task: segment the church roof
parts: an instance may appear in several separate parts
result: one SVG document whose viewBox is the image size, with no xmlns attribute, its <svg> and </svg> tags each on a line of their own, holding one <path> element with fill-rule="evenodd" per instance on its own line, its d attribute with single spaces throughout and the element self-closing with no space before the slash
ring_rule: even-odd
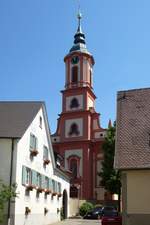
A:
<svg viewBox="0 0 150 225">
<path fill-rule="evenodd" d="M 144 88 L 142 89 L 138 89 L 118 92 L 117 101 L 117 119 L 116 126 L 117 124 L 116 141 L 115 164 L 115 167 L 119 169 L 141 169 L 150 168 L 150 88 Z"/>
<path fill-rule="evenodd" d="M 0 137 L 3 138 L 18 138 L 22 137 L 26 130 L 29 126 L 42 106 L 45 103 L 41 102 L 15 102 L 11 101 L 13 102 L 0 102 Z"/>
<path fill-rule="evenodd" d="M 70 54 L 71 53 L 75 51 L 77 51 L 90 54 L 87 49 L 86 47 L 85 36 L 83 32 L 82 31 L 81 24 L 82 14 L 80 13 L 79 12 L 77 16 L 78 20 L 78 26 L 76 34 L 74 36 L 74 44 L 70 50 Z"/>
</svg>

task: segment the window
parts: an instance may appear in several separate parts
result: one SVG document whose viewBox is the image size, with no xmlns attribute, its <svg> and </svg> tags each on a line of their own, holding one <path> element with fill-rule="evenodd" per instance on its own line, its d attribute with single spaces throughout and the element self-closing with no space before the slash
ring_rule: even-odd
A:
<svg viewBox="0 0 150 225">
<path fill-rule="evenodd" d="M 45 145 L 43 148 L 43 159 L 45 160 L 49 159 L 48 154 L 48 149 Z"/>
<path fill-rule="evenodd" d="M 70 134 L 70 136 L 75 135 L 79 135 L 79 133 L 80 133 L 78 129 L 78 125 L 75 123 L 73 123 L 70 128 L 69 136 Z"/>
<path fill-rule="evenodd" d="M 71 110 L 73 108 L 78 108 L 79 106 L 79 104 L 77 98 L 73 98 L 71 101 L 70 106 Z"/>
<path fill-rule="evenodd" d="M 73 66 L 72 69 L 72 81 L 73 83 L 77 83 L 78 79 L 78 67 L 77 66 Z"/>
<path fill-rule="evenodd" d="M 37 181 L 36 182 L 38 187 L 42 187 L 42 178 L 40 173 L 37 173 Z"/>
<path fill-rule="evenodd" d="M 73 186 L 71 186 L 70 189 L 70 197 L 73 198 L 78 198 L 78 191 L 77 187 Z"/>
<path fill-rule="evenodd" d="M 70 164 L 70 171 L 72 171 L 72 176 L 73 178 L 77 178 L 77 167 L 78 169 L 77 160 L 75 159 L 71 159 Z"/>
<path fill-rule="evenodd" d="M 23 166 L 22 169 L 22 183 L 23 185 L 27 185 L 32 184 L 32 172 L 30 168 Z"/>
<path fill-rule="evenodd" d="M 90 84 L 92 87 L 92 73 L 91 68 L 89 74 L 90 72 Z"/>
<path fill-rule="evenodd" d="M 38 142 L 37 138 L 34 136 L 36 135 L 30 134 L 30 150 L 37 150 L 37 146 Z"/>
<path fill-rule="evenodd" d="M 40 115 L 39 120 L 39 126 L 42 130 L 42 117 Z"/>
</svg>

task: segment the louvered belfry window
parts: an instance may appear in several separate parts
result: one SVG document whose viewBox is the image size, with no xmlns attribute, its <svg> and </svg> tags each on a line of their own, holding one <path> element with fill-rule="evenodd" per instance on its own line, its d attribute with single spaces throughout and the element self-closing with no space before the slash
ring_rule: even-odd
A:
<svg viewBox="0 0 150 225">
<path fill-rule="evenodd" d="M 77 66 L 73 66 L 72 69 L 72 81 L 73 83 L 77 83 L 78 79 L 78 67 Z"/>
<path fill-rule="evenodd" d="M 70 136 L 74 135 L 78 136 L 80 133 L 78 127 L 79 126 L 75 123 L 73 123 L 70 128 L 69 134 Z"/>
<path fill-rule="evenodd" d="M 71 101 L 70 106 L 71 110 L 73 108 L 78 108 L 79 107 L 79 103 L 77 98 L 73 98 Z"/>
</svg>

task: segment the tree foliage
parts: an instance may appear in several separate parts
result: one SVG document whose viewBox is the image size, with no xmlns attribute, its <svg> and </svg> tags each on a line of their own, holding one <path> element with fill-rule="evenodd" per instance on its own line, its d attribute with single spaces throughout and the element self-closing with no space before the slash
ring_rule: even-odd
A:
<svg viewBox="0 0 150 225">
<path fill-rule="evenodd" d="M 3 222 L 4 218 L 4 208 L 6 204 L 7 203 L 8 203 L 10 199 L 17 196 L 16 191 L 16 186 L 14 183 L 11 187 L 4 184 L 2 183 L 4 182 L 0 181 L 0 225 Z"/>
<path fill-rule="evenodd" d="M 113 126 L 109 126 L 103 147 L 104 155 L 104 160 L 102 163 L 102 171 L 100 174 L 100 175 L 102 178 L 101 184 L 105 187 L 106 190 L 113 194 L 116 193 L 116 194 L 120 194 L 121 185 L 120 178 L 120 172 L 114 169 L 113 165 L 114 165 L 115 144 L 115 139 L 116 125 L 115 122 Z"/>
</svg>

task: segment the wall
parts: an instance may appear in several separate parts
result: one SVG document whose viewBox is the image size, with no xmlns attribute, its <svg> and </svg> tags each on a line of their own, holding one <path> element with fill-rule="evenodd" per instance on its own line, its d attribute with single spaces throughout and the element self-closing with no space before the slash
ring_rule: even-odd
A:
<svg viewBox="0 0 150 225">
<path fill-rule="evenodd" d="M 0 139 L 0 179 L 4 181 L 5 183 L 9 185 L 9 181 L 10 177 L 9 175 L 10 173 L 11 157 L 12 141 L 11 139 Z M 6 160 L 7 158 L 7 162 L 6 164 Z"/>
<path fill-rule="evenodd" d="M 70 198 L 69 202 L 70 210 L 70 216 L 74 216 L 78 215 L 79 211 L 79 207 L 85 202 L 87 201 L 85 200 L 79 200 L 75 198 Z"/>
<path fill-rule="evenodd" d="M 12 176 L 12 183 L 15 183 L 15 175 L 16 169 L 15 171 L 16 157 L 16 153 L 15 155 L 16 149 L 16 141 L 11 139 L 9 139 L 1 138 L 0 141 L 0 179 L 4 184 L 8 185 L 10 184 L 11 164 L 11 159 L 12 149 L 14 150 L 13 153 L 13 162 L 12 169 L 13 167 Z M 6 203 L 4 212 L 6 220 L 7 222 L 8 214 L 8 203 L 7 205 Z M 12 213 L 14 213 L 14 207 L 12 210 Z"/>
<path fill-rule="evenodd" d="M 128 171 L 123 173 L 123 180 L 122 178 L 123 184 L 122 194 L 123 196 L 123 215 L 124 221 L 123 225 L 149 225 L 150 223 L 150 170 L 137 170 L 133 171 Z"/>
</svg>

